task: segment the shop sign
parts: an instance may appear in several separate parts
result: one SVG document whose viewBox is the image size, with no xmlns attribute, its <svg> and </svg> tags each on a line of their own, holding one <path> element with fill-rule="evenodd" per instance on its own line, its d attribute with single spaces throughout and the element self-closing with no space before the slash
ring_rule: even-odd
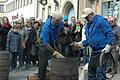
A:
<svg viewBox="0 0 120 80">
<path fill-rule="evenodd" d="M 12 18 L 12 20 L 18 19 L 18 12 L 17 15 L 13 15 Z"/>
</svg>

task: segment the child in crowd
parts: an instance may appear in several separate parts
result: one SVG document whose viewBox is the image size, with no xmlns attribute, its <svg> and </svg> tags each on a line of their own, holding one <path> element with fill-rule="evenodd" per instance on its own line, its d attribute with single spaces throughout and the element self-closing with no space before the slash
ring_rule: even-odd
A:
<svg viewBox="0 0 120 80">
<path fill-rule="evenodd" d="M 11 69 L 13 72 L 16 68 L 17 64 L 17 56 L 19 55 L 19 51 L 21 43 L 21 38 L 19 33 L 18 32 L 18 26 L 14 25 L 11 30 L 11 32 L 10 30 L 7 36 L 7 39 L 6 50 L 10 52 L 12 56 L 11 61 Z"/>
</svg>

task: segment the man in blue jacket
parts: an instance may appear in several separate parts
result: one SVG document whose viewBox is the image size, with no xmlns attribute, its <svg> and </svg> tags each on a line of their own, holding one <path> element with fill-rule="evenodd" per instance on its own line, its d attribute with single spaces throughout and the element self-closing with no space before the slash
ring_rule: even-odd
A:
<svg viewBox="0 0 120 80">
<path fill-rule="evenodd" d="M 112 45 L 113 40 L 113 36 L 112 29 L 111 29 L 109 24 L 107 20 L 103 17 L 99 15 L 95 15 L 95 12 L 90 8 L 85 8 L 83 11 L 83 15 L 81 17 L 85 18 L 88 21 L 86 27 L 86 40 L 85 40 L 82 42 L 75 43 L 74 46 L 84 47 L 89 46 L 92 48 L 92 53 L 91 55 L 89 64 L 88 69 L 88 80 L 96 80 L 96 73 L 97 75 L 99 80 L 105 80 L 105 76 L 104 78 L 103 73 L 101 73 L 101 70 L 99 68 L 99 58 L 101 51 L 107 53 L 109 53 Z"/>
<path fill-rule="evenodd" d="M 54 12 L 52 15 L 52 17 L 48 18 L 42 28 L 42 30 L 40 34 L 40 38 L 42 42 L 43 48 L 42 46 L 41 52 L 39 58 L 40 62 L 39 60 L 39 70 L 38 72 L 39 76 L 39 80 L 46 80 L 46 70 L 48 62 L 49 57 L 53 56 L 57 58 L 64 58 L 64 56 L 58 52 L 55 48 L 54 44 L 56 43 L 61 32 L 64 28 L 63 26 L 64 26 L 62 21 L 61 20 L 61 16 L 58 12 Z"/>
</svg>

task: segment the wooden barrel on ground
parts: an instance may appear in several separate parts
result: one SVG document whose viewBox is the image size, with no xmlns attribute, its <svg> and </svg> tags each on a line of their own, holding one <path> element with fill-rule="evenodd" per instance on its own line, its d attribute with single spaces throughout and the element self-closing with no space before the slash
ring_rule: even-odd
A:
<svg viewBox="0 0 120 80">
<path fill-rule="evenodd" d="M 31 73 L 27 76 L 27 80 L 40 80 L 38 78 L 38 74 L 36 73 Z"/>
<path fill-rule="evenodd" d="M 31 73 L 27 76 L 27 80 L 39 80 L 38 73 Z M 50 75 L 48 71 L 46 74 L 46 80 L 50 80 Z"/>
<path fill-rule="evenodd" d="M 77 58 L 68 58 L 60 59 L 52 58 L 50 72 L 50 80 L 78 80 L 78 69 L 77 62 Z"/>
<path fill-rule="evenodd" d="M 0 80 L 8 80 L 10 67 L 10 53 L 7 51 L 0 51 Z"/>
</svg>

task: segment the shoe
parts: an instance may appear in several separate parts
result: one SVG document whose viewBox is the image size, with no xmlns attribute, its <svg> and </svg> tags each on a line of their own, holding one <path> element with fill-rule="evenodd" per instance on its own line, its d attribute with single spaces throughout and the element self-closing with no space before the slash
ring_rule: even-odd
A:
<svg viewBox="0 0 120 80">
<path fill-rule="evenodd" d="M 25 71 L 26 70 L 25 66 L 24 66 L 20 68 L 20 71 Z"/>
<path fill-rule="evenodd" d="M 13 72 L 14 73 L 19 71 L 17 69 L 13 69 L 12 73 Z"/>
</svg>

